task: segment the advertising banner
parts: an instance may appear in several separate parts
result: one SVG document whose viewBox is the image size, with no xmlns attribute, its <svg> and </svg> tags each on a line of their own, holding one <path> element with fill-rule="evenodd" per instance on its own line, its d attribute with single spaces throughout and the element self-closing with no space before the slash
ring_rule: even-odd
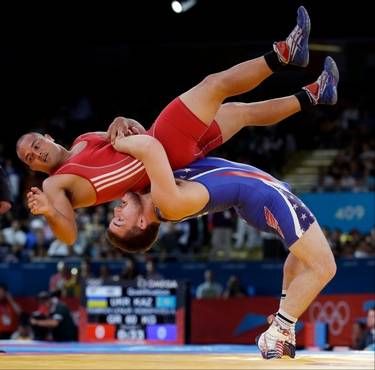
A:
<svg viewBox="0 0 375 370">
<path fill-rule="evenodd" d="M 375 227 L 375 193 L 355 193 L 342 192 L 338 193 L 303 193 L 299 195 L 303 201 L 311 210 L 317 218 L 321 226 L 325 226 L 329 228 L 338 228 L 342 231 L 348 231 L 356 229 L 362 232 L 368 232 Z"/>
<path fill-rule="evenodd" d="M 251 297 L 245 298 L 193 300 L 192 305 L 192 313 L 191 342 L 195 344 L 222 343 L 253 344 L 257 335 L 266 330 L 268 326 L 266 320 L 268 315 L 277 311 L 279 304 L 278 300 L 272 297 Z M 304 346 L 306 341 L 305 324 L 318 322 L 328 324 L 328 344 L 334 346 L 350 346 L 353 323 L 358 320 L 364 321 L 368 308 L 375 304 L 375 294 L 341 294 L 339 295 L 321 295 L 314 301 L 300 319 L 296 326 L 297 334 L 297 345 Z"/>
</svg>

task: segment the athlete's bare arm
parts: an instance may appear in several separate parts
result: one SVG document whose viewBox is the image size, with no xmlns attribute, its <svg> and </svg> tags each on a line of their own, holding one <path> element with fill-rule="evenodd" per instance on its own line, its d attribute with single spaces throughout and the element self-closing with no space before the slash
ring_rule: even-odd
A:
<svg viewBox="0 0 375 370">
<path fill-rule="evenodd" d="M 164 217 L 173 220 L 177 220 L 200 211 L 204 207 L 208 200 L 208 192 L 201 185 L 192 182 L 179 184 L 177 185 L 165 151 L 161 143 L 156 139 L 147 135 L 138 135 L 126 137 L 119 133 L 114 144 L 115 149 L 121 152 L 125 152 L 142 161 L 144 165 L 151 182 L 151 193 L 154 204 L 159 208 Z"/>
<path fill-rule="evenodd" d="M 60 240 L 69 245 L 73 245 L 77 237 L 77 227 L 75 219 L 75 213 L 72 206 L 71 201 L 68 197 L 64 186 L 56 177 L 52 176 L 43 182 L 43 191 L 36 187 L 32 187 L 31 190 L 27 195 L 27 201 L 30 211 L 35 215 L 39 214 L 45 217 L 55 236 Z"/>
<path fill-rule="evenodd" d="M 91 134 L 93 133 L 97 135 L 101 135 L 105 139 L 113 143 L 115 139 L 118 132 L 122 132 L 126 136 L 134 135 L 139 134 L 145 134 L 146 130 L 139 122 L 133 119 L 119 116 L 114 119 L 109 126 L 106 132 L 100 131 L 85 133 L 87 134 Z"/>
</svg>

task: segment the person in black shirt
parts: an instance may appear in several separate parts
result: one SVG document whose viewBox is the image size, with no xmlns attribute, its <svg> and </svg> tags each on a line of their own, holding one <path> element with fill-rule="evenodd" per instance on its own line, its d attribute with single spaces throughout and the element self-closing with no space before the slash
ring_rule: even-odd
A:
<svg viewBox="0 0 375 370">
<path fill-rule="evenodd" d="M 38 296 L 41 306 L 46 308 L 48 313 L 44 318 L 39 318 L 33 317 L 29 320 L 34 327 L 41 327 L 50 329 L 53 341 L 60 342 L 77 341 L 77 328 L 75 324 L 70 311 L 66 304 L 60 301 L 57 296 L 47 292 L 41 292 Z"/>
</svg>

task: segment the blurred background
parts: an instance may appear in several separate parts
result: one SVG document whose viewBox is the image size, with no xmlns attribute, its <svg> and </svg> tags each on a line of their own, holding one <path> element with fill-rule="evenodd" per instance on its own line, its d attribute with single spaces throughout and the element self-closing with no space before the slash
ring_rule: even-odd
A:
<svg viewBox="0 0 375 370">
<path fill-rule="evenodd" d="M 22 133 L 37 129 L 50 133 L 59 143 L 69 146 L 77 135 L 89 131 L 105 131 L 115 116 L 122 115 L 136 119 L 148 128 L 163 108 L 174 98 L 197 83 L 207 75 L 269 51 L 273 41 L 285 38 L 295 24 L 296 10 L 301 3 L 308 9 L 312 21 L 310 65 L 306 70 L 283 72 L 275 75 L 251 92 L 235 98 L 242 101 L 256 101 L 295 93 L 304 85 L 315 80 L 320 73 L 325 56 L 332 55 L 340 69 L 339 101 L 336 106 L 319 108 L 307 113 L 301 113 L 273 127 L 246 129 L 213 154 L 255 165 L 291 183 L 294 190 L 314 212 L 323 227 L 338 262 L 338 273 L 316 302 L 317 308 L 335 307 L 322 318 L 314 308 L 303 316 L 300 343 L 315 345 L 311 327 L 319 319 L 329 325 L 329 339 L 325 339 L 325 346 L 360 347 L 358 338 L 369 329 L 364 319 L 375 301 L 375 195 L 375 112 L 374 108 L 375 60 L 375 34 L 369 6 L 363 1 L 338 5 L 327 1 L 289 1 L 270 2 L 197 0 L 187 12 L 174 13 L 169 0 L 87 4 L 15 4 L 3 9 L 0 30 L 1 121 L 0 162 L 9 177 L 16 203 L 11 212 L 0 218 L 0 283 L 18 306 L 11 324 L 0 326 L 5 338 L 10 337 L 38 306 L 37 294 L 42 291 L 60 291 L 58 297 L 69 305 L 79 325 L 78 310 L 82 278 L 92 277 L 120 281 L 140 277 L 188 280 L 192 299 L 189 341 L 193 343 L 247 343 L 265 324 L 265 316 L 276 309 L 281 288 L 282 264 L 287 254 L 281 242 L 271 234 L 260 233 L 242 222 L 230 211 L 178 224 L 164 224 L 157 245 L 148 255 L 129 256 L 112 249 L 105 240 L 104 233 L 113 205 L 76 211 L 80 229 L 78 242 L 71 248 L 57 241 L 42 218 L 31 217 L 25 208 L 24 196 L 31 185 L 39 185 L 44 177 L 27 171 L 15 155 L 15 142 Z M 231 312 L 231 319 L 224 323 L 218 304 Z"/>
</svg>

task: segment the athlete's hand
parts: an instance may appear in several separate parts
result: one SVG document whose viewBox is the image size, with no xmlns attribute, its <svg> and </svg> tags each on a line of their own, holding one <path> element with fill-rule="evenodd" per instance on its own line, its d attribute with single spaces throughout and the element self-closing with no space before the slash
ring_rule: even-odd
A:
<svg viewBox="0 0 375 370">
<path fill-rule="evenodd" d="M 109 127 L 107 131 L 108 138 L 113 145 L 116 137 L 118 133 L 122 133 L 125 136 L 129 136 L 138 134 L 142 134 L 146 132 L 143 126 L 138 122 L 132 119 L 127 118 L 123 117 L 116 117 Z"/>
<path fill-rule="evenodd" d="M 30 191 L 27 194 L 27 205 L 33 215 L 39 215 L 37 214 L 47 215 L 51 213 L 52 207 L 53 207 L 48 198 L 38 187 L 31 187 Z"/>
<path fill-rule="evenodd" d="M 122 152 L 125 152 L 126 150 L 126 144 L 127 142 L 126 137 L 122 131 L 117 131 L 114 139 L 112 143 L 113 146 L 115 150 Z"/>
</svg>

